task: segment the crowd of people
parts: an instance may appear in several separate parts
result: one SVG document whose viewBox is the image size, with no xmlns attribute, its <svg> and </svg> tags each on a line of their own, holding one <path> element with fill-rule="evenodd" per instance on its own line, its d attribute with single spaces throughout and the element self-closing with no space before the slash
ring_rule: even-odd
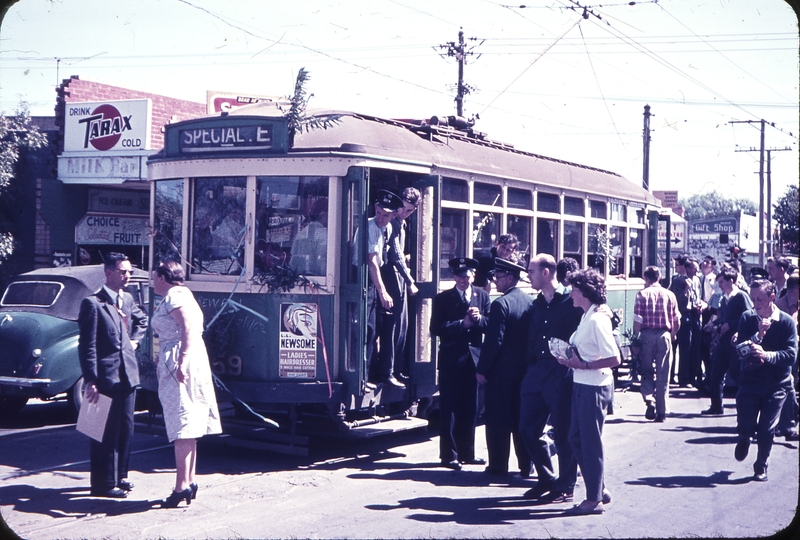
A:
<svg viewBox="0 0 800 540">
<path fill-rule="evenodd" d="M 540 504 L 573 502 L 578 469 L 584 479 L 585 499 L 566 511 L 573 514 L 601 514 L 612 497 L 604 482 L 602 432 L 606 415 L 613 411 L 614 369 L 622 360 L 612 329 L 613 312 L 606 306 L 605 277 L 594 269 L 578 269 L 575 260 L 557 261 L 545 252 L 532 257 L 526 270 L 514 253 L 515 239 L 505 234 L 498 250 L 485 260 L 458 258 L 448 261 L 457 284 L 434 297 L 430 333 L 439 338 L 440 410 L 440 465 L 458 471 L 462 464 L 486 464 L 487 475 L 508 475 L 512 440 L 520 476 L 528 479 L 534 469 L 538 480 L 523 496 Z M 635 355 L 646 419 L 665 423 L 669 414 L 669 384 L 696 388 L 710 397 L 711 407 L 698 413 L 709 415 L 723 414 L 723 391 L 738 386 L 736 398 L 738 440 L 733 454 L 737 461 L 746 459 L 752 439 L 758 446 L 753 479 L 766 482 L 769 454 L 775 435 L 797 441 L 797 322 L 798 274 L 786 258 L 769 258 L 767 270 L 751 272 L 751 281 L 745 280 L 734 261 L 719 266 L 711 256 L 701 262 L 684 256 L 676 258 L 676 275 L 665 288 L 658 267 L 650 266 L 643 270 L 645 286 L 636 296 L 631 344 Z M 475 455 L 475 427 L 479 384 L 484 386 L 486 443 L 489 462 Z M 489 304 L 485 286 L 475 284 L 476 274 L 485 272 L 500 296 Z M 518 287 L 524 271 L 535 293 L 531 296 Z M 559 466 L 555 469 L 546 430 L 551 434 Z"/>
</svg>

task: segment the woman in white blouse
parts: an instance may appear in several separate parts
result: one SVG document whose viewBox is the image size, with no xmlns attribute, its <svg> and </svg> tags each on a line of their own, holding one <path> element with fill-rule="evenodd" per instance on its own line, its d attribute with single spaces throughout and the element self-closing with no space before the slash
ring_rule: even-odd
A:
<svg viewBox="0 0 800 540">
<path fill-rule="evenodd" d="M 612 325 L 606 309 L 597 309 L 606 303 L 606 289 L 603 276 L 591 268 L 570 273 L 568 279 L 572 289 L 570 294 L 574 304 L 584 310 L 582 321 L 569 341 L 577 355 L 572 354 L 570 358 L 558 358 L 559 362 L 573 369 L 573 389 L 571 421 L 569 439 L 579 464 L 586 488 L 586 499 L 566 512 L 573 514 L 598 514 L 604 511 L 603 505 L 611 502 L 611 497 L 604 484 L 604 460 L 602 440 L 602 431 L 607 411 L 613 400 L 613 375 L 612 368 L 620 364 L 619 352 L 612 333 Z"/>
</svg>

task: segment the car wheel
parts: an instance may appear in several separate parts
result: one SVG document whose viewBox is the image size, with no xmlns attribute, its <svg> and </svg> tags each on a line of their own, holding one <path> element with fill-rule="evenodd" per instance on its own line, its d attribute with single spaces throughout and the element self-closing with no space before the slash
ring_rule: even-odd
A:
<svg viewBox="0 0 800 540">
<path fill-rule="evenodd" d="M 80 377 L 77 381 L 68 391 L 68 401 L 70 410 L 76 419 L 79 413 L 84 397 L 84 378 Z"/>
<path fill-rule="evenodd" d="M 26 405 L 28 398 L 24 396 L 0 396 L 0 412 L 4 414 L 12 415 L 17 413 Z"/>
</svg>

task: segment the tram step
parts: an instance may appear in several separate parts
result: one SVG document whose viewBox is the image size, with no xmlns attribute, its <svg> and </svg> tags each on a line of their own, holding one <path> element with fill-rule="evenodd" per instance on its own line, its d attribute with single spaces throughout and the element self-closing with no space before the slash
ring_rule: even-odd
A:
<svg viewBox="0 0 800 540">
<path fill-rule="evenodd" d="M 353 428 L 346 432 L 348 437 L 366 439 L 378 436 L 406 430 L 422 428 L 428 426 L 428 420 L 423 418 L 409 417 L 411 418 L 391 420 L 374 424 L 366 425 Z"/>
</svg>

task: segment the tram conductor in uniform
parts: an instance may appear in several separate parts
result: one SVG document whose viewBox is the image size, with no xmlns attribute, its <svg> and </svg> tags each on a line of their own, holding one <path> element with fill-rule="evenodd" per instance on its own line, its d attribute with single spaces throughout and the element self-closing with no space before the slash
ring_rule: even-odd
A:
<svg viewBox="0 0 800 540">
<path fill-rule="evenodd" d="M 473 286 L 475 272 L 479 261 L 469 258 L 453 258 L 449 262 L 456 284 L 453 288 L 439 293 L 433 300 L 430 329 L 431 335 L 439 337 L 438 369 L 439 373 L 440 451 L 441 466 L 460 471 L 462 463 L 480 465 L 485 464 L 485 460 L 475 456 L 474 442 L 478 395 L 476 368 L 479 358 L 483 334 L 487 326 L 490 303 L 489 295 L 485 290 Z"/>
<path fill-rule="evenodd" d="M 476 378 L 480 384 L 485 384 L 486 436 L 489 463 L 486 470 L 487 474 L 504 475 L 508 474 L 508 462 L 512 435 L 521 477 L 528 477 L 531 469 L 531 460 L 519 433 L 520 399 L 521 382 L 525 374 L 527 366 L 526 354 L 530 309 L 533 301 L 530 296 L 517 287 L 523 267 L 505 259 L 496 258 L 493 279 L 497 289 L 503 295 L 492 302 L 484 342 L 476 372 Z"/>
</svg>

